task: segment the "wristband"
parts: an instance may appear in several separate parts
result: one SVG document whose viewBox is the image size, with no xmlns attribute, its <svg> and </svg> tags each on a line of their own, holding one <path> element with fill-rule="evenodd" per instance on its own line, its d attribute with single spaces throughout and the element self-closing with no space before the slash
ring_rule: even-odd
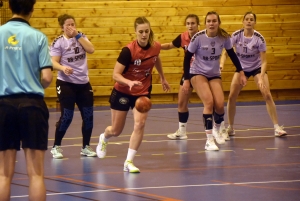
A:
<svg viewBox="0 0 300 201">
<path fill-rule="evenodd" d="M 79 33 L 75 36 L 75 37 L 77 41 L 80 37 L 81 38 L 82 35 Z"/>
</svg>

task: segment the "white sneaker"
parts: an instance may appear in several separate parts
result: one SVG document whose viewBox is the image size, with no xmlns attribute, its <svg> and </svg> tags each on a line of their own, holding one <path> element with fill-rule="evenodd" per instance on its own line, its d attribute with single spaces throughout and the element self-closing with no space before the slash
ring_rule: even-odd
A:
<svg viewBox="0 0 300 201">
<path fill-rule="evenodd" d="M 213 138 L 209 139 L 207 139 L 205 146 L 205 150 L 212 151 L 218 151 L 219 149 L 215 143 Z"/>
<path fill-rule="evenodd" d="M 226 130 L 229 136 L 234 136 L 235 134 L 235 130 L 230 127 L 229 126 Z"/>
<path fill-rule="evenodd" d="M 187 139 L 187 137 L 186 132 L 180 132 L 179 129 L 174 133 L 173 134 L 169 134 L 166 136 L 170 139 L 175 140 L 180 140 Z"/>
<path fill-rule="evenodd" d="M 104 133 L 102 133 L 99 137 L 99 142 L 96 148 L 97 156 L 100 158 L 104 158 L 106 155 L 106 150 L 107 142 L 104 141 Z"/>
<path fill-rule="evenodd" d="M 56 145 L 50 150 L 52 151 L 50 151 L 53 156 L 53 158 L 58 159 L 62 159 L 63 157 L 62 152 L 64 151 L 60 148 L 61 147 Z"/>
<path fill-rule="evenodd" d="M 287 134 L 287 132 L 283 130 L 285 128 L 283 126 L 279 126 L 279 127 L 275 129 L 275 136 L 280 137 L 288 135 Z"/>
<path fill-rule="evenodd" d="M 224 120 L 223 122 L 221 122 L 220 130 L 219 131 L 223 137 L 225 141 L 229 141 L 230 139 L 229 135 L 228 134 L 224 124 L 225 124 Z"/>
<path fill-rule="evenodd" d="M 80 154 L 84 156 L 93 157 L 97 156 L 96 152 L 94 152 L 92 148 L 88 145 L 86 145 L 84 149 L 81 149 L 81 153 Z"/>
<path fill-rule="evenodd" d="M 125 172 L 136 173 L 140 173 L 140 170 L 134 165 L 132 161 L 126 160 L 124 163 L 124 170 Z"/>
<path fill-rule="evenodd" d="M 223 136 L 221 132 L 219 132 L 219 128 L 218 130 L 215 126 L 213 126 L 212 133 L 213 136 L 216 140 L 218 144 L 225 144 L 225 138 L 224 140 Z"/>
</svg>

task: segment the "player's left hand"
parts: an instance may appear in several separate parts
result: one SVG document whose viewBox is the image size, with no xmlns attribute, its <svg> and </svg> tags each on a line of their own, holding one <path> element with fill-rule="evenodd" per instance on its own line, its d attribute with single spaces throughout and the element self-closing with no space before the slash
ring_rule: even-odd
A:
<svg viewBox="0 0 300 201">
<path fill-rule="evenodd" d="M 169 92 L 171 88 L 170 87 L 169 83 L 164 79 L 160 82 L 162 82 L 163 91 L 165 92 Z"/>
</svg>

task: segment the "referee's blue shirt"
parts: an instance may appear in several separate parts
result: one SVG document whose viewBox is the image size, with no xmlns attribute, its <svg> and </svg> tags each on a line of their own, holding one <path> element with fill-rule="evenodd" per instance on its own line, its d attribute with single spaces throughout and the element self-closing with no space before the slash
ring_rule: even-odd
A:
<svg viewBox="0 0 300 201">
<path fill-rule="evenodd" d="M 41 76 L 41 70 L 44 68 L 52 68 L 52 64 L 49 52 L 47 37 L 41 32 L 31 27 L 28 22 L 20 18 L 13 18 L 7 22 L 7 23 L 0 27 L 0 96 L 6 96 L 16 94 L 35 94 L 44 96 L 44 90 L 40 82 Z"/>
</svg>

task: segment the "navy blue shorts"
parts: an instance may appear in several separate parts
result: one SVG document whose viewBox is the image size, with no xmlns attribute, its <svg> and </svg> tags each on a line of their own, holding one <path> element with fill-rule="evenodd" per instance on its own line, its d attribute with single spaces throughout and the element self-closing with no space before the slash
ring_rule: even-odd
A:
<svg viewBox="0 0 300 201">
<path fill-rule="evenodd" d="M 111 95 L 109 100 L 111 109 L 122 111 L 129 111 L 130 107 L 132 110 L 135 106 L 136 99 L 137 100 L 140 96 L 134 96 L 127 94 L 122 93 L 118 91 L 114 88 L 112 91 Z M 147 96 L 150 100 L 150 93 L 148 95 L 144 95 L 142 96 Z"/>
<path fill-rule="evenodd" d="M 245 76 L 248 78 L 252 77 L 251 76 L 255 77 L 254 76 L 261 73 L 261 67 L 259 68 L 249 72 L 244 71 Z M 265 72 L 266 74 L 268 73 L 266 72 Z"/>
<path fill-rule="evenodd" d="M 42 96 L 38 95 L 30 94 L 19 94 L 15 95 L 5 96 L 0 97 L 0 112 L 1 116 L 0 121 L 0 151 L 12 149 L 20 150 L 20 147 L 41 150 L 47 150 L 48 140 L 48 134 L 49 126 L 48 122 L 49 118 L 49 112 L 45 102 Z"/>
</svg>

